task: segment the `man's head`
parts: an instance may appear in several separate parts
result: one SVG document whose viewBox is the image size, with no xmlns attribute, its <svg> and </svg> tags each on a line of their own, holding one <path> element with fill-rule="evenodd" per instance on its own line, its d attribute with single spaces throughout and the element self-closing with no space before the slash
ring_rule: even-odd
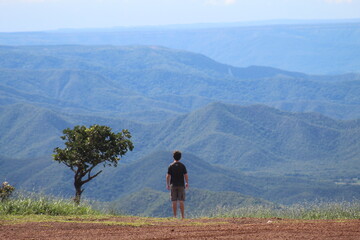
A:
<svg viewBox="0 0 360 240">
<path fill-rule="evenodd" d="M 179 161 L 181 158 L 181 152 L 177 150 L 173 152 L 173 157 L 175 161 Z"/>
</svg>

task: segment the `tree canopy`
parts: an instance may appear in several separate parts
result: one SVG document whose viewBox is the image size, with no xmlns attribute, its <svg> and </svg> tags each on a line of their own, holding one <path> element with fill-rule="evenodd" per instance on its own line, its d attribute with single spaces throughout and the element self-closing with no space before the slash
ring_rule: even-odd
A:
<svg viewBox="0 0 360 240">
<path fill-rule="evenodd" d="M 125 155 L 129 150 L 132 151 L 134 147 L 130 139 L 131 135 L 129 131 L 125 129 L 118 133 L 114 133 L 110 127 L 97 125 L 93 125 L 88 128 L 85 126 L 76 126 L 72 129 L 68 128 L 64 130 L 61 139 L 66 141 L 64 150 L 58 147 L 54 149 L 55 154 L 53 156 L 54 160 L 67 166 L 74 172 L 74 185 L 76 193 L 74 200 L 78 204 L 80 201 L 81 195 L 84 190 L 82 187 L 83 185 L 99 175 L 103 171 L 97 169 L 94 174 L 92 171 L 101 163 L 103 167 L 112 166 L 116 167 L 121 156 Z"/>
</svg>

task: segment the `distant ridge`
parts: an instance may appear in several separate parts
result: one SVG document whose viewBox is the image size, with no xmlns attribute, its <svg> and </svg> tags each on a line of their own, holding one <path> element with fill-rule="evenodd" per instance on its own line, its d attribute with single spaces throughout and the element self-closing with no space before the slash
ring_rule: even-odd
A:
<svg viewBox="0 0 360 240">
<path fill-rule="evenodd" d="M 125 47 L 105 46 L 76 46 L 54 46 L 8 47 L 0 49 L 0 103 L 7 104 L 25 102 L 44 107 L 72 112 L 95 113 L 105 115 L 124 115 L 127 119 L 146 122 L 156 122 L 183 114 L 217 101 L 246 105 L 255 104 L 265 104 L 288 111 L 303 112 L 311 111 L 342 119 L 352 119 L 360 117 L 359 96 L 360 74 L 352 74 L 325 76 L 315 76 L 268 67 L 255 66 L 241 68 L 219 63 L 201 54 L 155 46 L 129 46 Z"/>
<path fill-rule="evenodd" d="M 297 21 L 279 20 L 240 24 L 221 24 L 173 26 L 134 28 L 88 29 L 39 32 L 0 33 L 0 45 L 102 45 L 155 45 L 201 53 L 212 58 L 217 61 L 235 66 L 244 67 L 254 65 L 272 67 L 311 74 L 340 74 L 352 72 L 359 72 L 359 34 L 357 30 L 360 24 L 358 19 L 343 19 L 331 21 L 321 20 Z"/>
<path fill-rule="evenodd" d="M 360 22 L 360 19 L 314 19 L 310 20 L 294 19 L 273 19 L 275 20 L 252 21 L 235 22 L 213 23 L 203 23 L 181 24 L 160 25 L 128 26 L 118 26 L 107 28 L 64 28 L 44 31 L 47 32 L 104 32 L 127 31 L 133 31 L 156 30 L 169 30 L 200 29 L 223 28 L 245 27 L 248 26 L 257 26 L 280 25 L 304 25 L 308 24 L 312 25 L 325 24 L 332 24 L 355 23 Z"/>
</svg>

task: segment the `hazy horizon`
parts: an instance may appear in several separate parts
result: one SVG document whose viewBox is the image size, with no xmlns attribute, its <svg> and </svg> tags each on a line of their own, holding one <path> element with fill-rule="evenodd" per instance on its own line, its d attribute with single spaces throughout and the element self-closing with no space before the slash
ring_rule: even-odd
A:
<svg viewBox="0 0 360 240">
<path fill-rule="evenodd" d="M 195 24 L 214 24 L 245 23 L 249 22 L 286 20 L 291 21 L 309 20 L 313 21 L 332 20 L 345 20 L 360 19 L 360 0 L 304 0 L 300 1 L 284 0 L 245 0 L 241 1 L 237 0 L 154 0 L 150 1 L 142 0 L 72 0 L 0 0 L 0 32 L 10 32 L 41 31 L 63 29 L 106 28 L 180 25 Z"/>
<path fill-rule="evenodd" d="M 360 18 L 345 18 L 341 19 L 273 19 L 253 21 L 222 22 L 199 22 L 180 24 L 167 24 L 147 25 L 125 26 L 98 27 L 81 27 L 77 28 L 75 27 L 50 29 L 38 30 L 38 32 L 68 31 L 98 31 L 96 30 L 103 31 L 130 30 L 157 29 L 183 29 L 212 28 L 223 27 L 260 26 L 283 25 L 319 24 L 336 23 L 355 23 L 360 22 Z M 30 30 L 28 31 L 17 31 L 12 33 L 21 32 L 37 32 Z"/>
</svg>

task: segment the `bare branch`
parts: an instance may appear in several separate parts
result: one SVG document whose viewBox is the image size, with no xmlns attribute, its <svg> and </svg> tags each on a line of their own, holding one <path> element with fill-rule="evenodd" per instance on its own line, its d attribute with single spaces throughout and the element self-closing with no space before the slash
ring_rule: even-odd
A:
<svg viewBox="0 0 360 240">
<path fill-rule="evenodd" d="M 99 175 L 102 171 L 101 169 L 99 172 L 94 175 L 90 177 L 90 174 L 87 180 L 83 181 L 82 180 L 82 184 L 84 184 L 88 182 Z"/>
<path fill-rule="evenodd" d="M 90 174 L 90 173 L 92 170 L 93 169 L 99 164 L 95 164 L 92 166 L 84 172 L 84 176 L 87 174 L 91 175 Z"/>
</svg>

